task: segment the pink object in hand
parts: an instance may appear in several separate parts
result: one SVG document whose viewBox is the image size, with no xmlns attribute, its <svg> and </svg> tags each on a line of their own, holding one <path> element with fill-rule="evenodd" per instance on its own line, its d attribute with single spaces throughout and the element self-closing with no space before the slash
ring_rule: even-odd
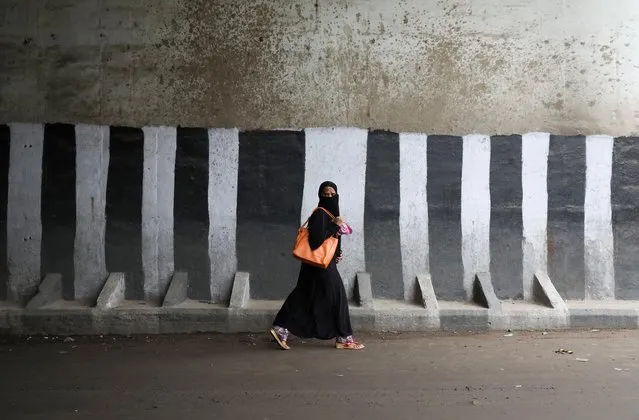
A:
<svg viewBox="0 0 639 420">
<path fill-rule="evenodd" d="M 342 235 L 349 235 L 353 233 L 352 228 L 345 223 L 344 223 L 340 226 L 339 233 Z"/>
</svg>

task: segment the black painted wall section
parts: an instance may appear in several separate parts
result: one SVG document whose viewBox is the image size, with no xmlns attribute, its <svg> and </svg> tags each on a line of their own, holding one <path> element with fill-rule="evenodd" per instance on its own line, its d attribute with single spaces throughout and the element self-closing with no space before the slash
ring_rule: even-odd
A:
<svg viewBox="0 0 639 420">
<path fill-rule="evenodd" d="M 635 137 L 615 138 L 613 152 L 613 164 L 611 188 L 612 218 L 614 238 L 614 258 L 616 298 L 627 300 L 639 300 L 639 294 L 639 191 L 637 187 L 639 180 L 639 138 Z"/>
<path fill-rule="evenodd" d="M 366 265 L 367 270 L 372 276 L 373 297 L 379 298 L 403 299 L 404 295 L 402 275 L 401 252 L 399 224 L 400 193 L 399 188 L 399 134 L 390 132 L 376 131 L 368 134 L 366 175 L 364 224 Z"/>
<path fill-rule="evenodd" d="M 74 300 L 74 245 L 76 222 L 76 164 L 75 127 L 69 124 L 45 124 L 42 169 L 41 215 L 42 225 L 41 263 L 41 273 L 43 277 L 48 273 L 62 273 L 63 291 L 63 298 L 67 300 Z"/>
<path fill-rule="evenodd" d="M 110 158 L 107 188 L 106 214 L 107 218 L 106 235 L 106 263 L 108 272 L 126 272 L 126 298 L 132 300 L 144 300 L 141 248 L 142 235 L 141 228 L 142 186 L 143 180 L 143 146 L 144 138 L 142 130 L 138 129 L 119 127 L 111 127 L 110 134 Z"/>
<path fill-rule="evenodd" d="M 465 292 L 463 288 L 463 267 L 461 253 L 461 187 L 463 143 L 461 137 L 443 136 L 429 136 L 427 150 L 427 165 L 428 179 L 427 186 L 429 217 L 429 238 L 430 270 L 434 288 L 437 298 L 443 300 L 465 300 Z"/>
<path fill-rule="evenodd" d="M 251 283 L 251 297 L 257 299 L 282 299 L 287 295 L 297 282 L 300 264 L 292 256 L 292 250 L 299 226 L 304 183 L 304 170 L 305 144 L 303 132 L 275 131 L 240 132 L 238 185 L 237 230 L 238 271 L 250 271 Z"/>
<path fill-rule="evenodd" d="M 174 231 L 175 270 L 188 272 L 189 280 L 189 298 L 200 300 L 210 300 L 210 263 L 208 249 L 209 218 L 208 209 L 209 156 L 209 143 L 207 130 L 198 128 L 178 128 L 177 135 L 175 178 Z"/>
<path fill-rule="evenodd" d="M 8 125 L 0 125 L 0 301 L 7 299 L 7 282 L 8 278 L 7 259 L 7 213 L 8 191 L 8 179 L 10 148 L 10 131 Z"/>
<path fill-rule="evenodd" d="M 550 277 L 559 292 L 564 299 L 583 299 L 585 295 L 584 238 L 584 208 L 586 165 L 586 150 L 585 137 L 581 136 L 570 137 L 556 136 L 551 136 L 548 163 L 548 269 Z"/>
<path fill-rule="evenodd" d="M 522 201 L 522 141 L 521 136 L 492 136 L 491 142 L 490 188 L 491 198 L 491 228 L 490 233 L 491 275 L 495 292 L 499 298 L 523 298 L 522 265 L 523 252 L 522 250 L 523 226 L 521 205 Z"/>
</svg>

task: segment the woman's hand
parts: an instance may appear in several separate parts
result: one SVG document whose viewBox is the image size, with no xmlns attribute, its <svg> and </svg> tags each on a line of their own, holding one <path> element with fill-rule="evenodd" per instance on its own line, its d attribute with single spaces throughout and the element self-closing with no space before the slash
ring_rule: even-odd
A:
<svg viewBox="0 0 639 420">
<path fill-rule="evenodd" d="M 333 218 L 333 223 L 334 223 L 339 226 L 342 226 L 344 223 L 344 221 L 342 217 L 339 216 L 334 219 Z"/>
<path fill-rule="evenodd" d="M 336 264 L 338 264 L 341 260 L 342 262 L 343 256 L 343 254 L 341 250 L 340 251 L 336 259 Z"/>
</svg>

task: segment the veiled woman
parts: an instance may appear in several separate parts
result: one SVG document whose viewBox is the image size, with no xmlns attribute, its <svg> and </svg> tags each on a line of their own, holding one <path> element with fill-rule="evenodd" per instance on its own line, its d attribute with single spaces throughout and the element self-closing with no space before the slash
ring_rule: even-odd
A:
<svg viewBox="0 0 639 420">
<path fill-rule="evenodd" d="M 288 339 L 290 334 L 303 338 L 315 338 L 324 340 L 335 339 L 335 347 L 339 349 L 351 349 L 358 350 L 365 347 L 353 338 L 347 295 L 336 264 L 342 259 L 341 243 L 340 239 L 334 258 L 326 269 L 301 263 L 297 285 L 287 298 L 277 315 L 270 332 L 282 349 L 289 350 Z M 308 221 L 309 241 L 312 250 L 319 248 L 325 240 L 332 236 L 340 238 L 344 234 L 349 234 L 353 231 L 340 216 L 337 186 L 329 180 L 321 184 L 318 192 L 319 200 L 318 207 L 311 215 Z M 331 213 L 334 217 L 329 216 L 322 208 Z"/>
</svg>

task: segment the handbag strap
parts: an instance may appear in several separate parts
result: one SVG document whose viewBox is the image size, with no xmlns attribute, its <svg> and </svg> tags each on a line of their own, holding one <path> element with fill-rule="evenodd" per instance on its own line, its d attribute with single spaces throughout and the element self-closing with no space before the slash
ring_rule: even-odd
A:
<svg viewBox="0 0 639 420">
<path fill-rule="evenodd" d="M 335 216 L 323 207 L 317 207 L 310 213 L 312 214 L 318 209 L 320 209 L 324 211 L 330 218 L 331 216 L 331 220 L 335 219 Z M 309 219 L 310 221 L 310 215 L 302 226 L 307 226 Z"/>
</svg>

